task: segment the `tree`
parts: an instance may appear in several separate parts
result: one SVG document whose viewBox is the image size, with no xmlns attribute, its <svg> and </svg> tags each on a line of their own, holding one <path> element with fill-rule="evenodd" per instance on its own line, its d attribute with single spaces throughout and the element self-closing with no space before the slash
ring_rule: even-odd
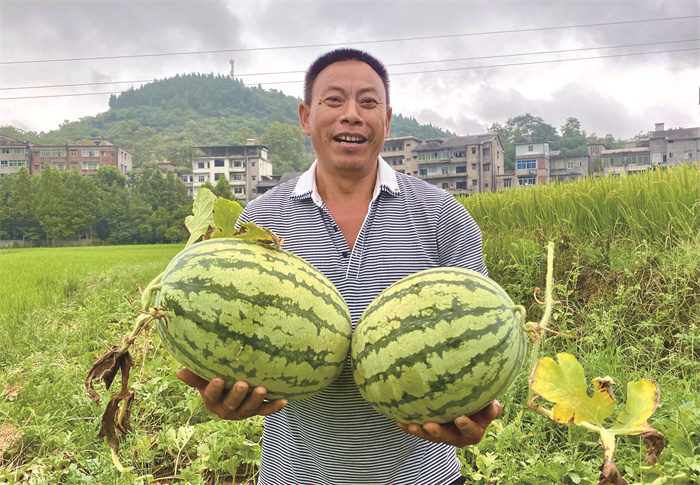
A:
<svg viewBox="0 0 700 485">
<path fill-rule="evenodd" d="M 576 117 L 570 117 L 566 119 L 564 124 L 561 128 L 562 137 L 567 138 L 577 138 L 582 136 L 585 137 L 585 133 L 581 129 L 581 123 Z"/>
<path fill-rule="evenodd" d="M 126 179 L 123 174 L 121 174 L 117 168 L 111 165 L 101 165 L 98 169 L 96 177 L 96 182 L 99 188 L 103 190 L 106 190 L 112 187 L 126 187 Z"/>
<path fill-rule="evenodd" d="M 3 212 L 3 227 L 10 230 L 10 236 L 20 236 L 24 242 L 27 237 L 31 238 L 40 237 L 41 230 L 35 217 L 33 209 L 35 202 L 35 197 L 29 172 L 26 167 L 20 167 L 17 174 L 12 179 L 12 183 L 7 203 Z"/>
<path fill-rule="evenodd" d="M 234 143 L 241 145 L 245 145 L 248 139 L 256 139 L 258 136 L 254 130 L 247 126 L 242 126 L 233 132 Z"/>
<path fill-rule="evenodd" d="M 544 122 L 541 117 L 536 117 L 529 113 L 510 118 L 506 122 L 505 127 L 511 132 L 518 130 L 522 136 L 515 143 L 522 143 L 526 142 L 531 143 L 554 142 L 558 137 L 557 132 L 555 127 Z"/>
<path fill-rule="evenodd" d="M 66 202 L 66 216 L 70 222 L 70 229 L 72 236 L 80 238 L 83 234 L 88 238 L 92 238 L 92 229 L 97 220 L 97 215 L 99 203 L 98 194 L 98 188 L 96 182 L 90 177 L 82 176 L 78 171 L 74 170 L 63 174 L 67 197 Z"/>
<path fill-rule="evenodd" d="M 304 135 L 298 127 L 280 123 L 276 121 L 269 124 L 261 139 L 264 144 L 270 147 L 272 152 L 270 159 L 273 163 L 273 172 L 279 174 L 286 172 L 299 172 L 303 171 L 310 166 L 311 161 L 304 147 Z"/>
<path fill-rule="evenodd" d="M 40 175 L 38 177 L 34 210 L 35 216 L 46 235 L 48 244 L 53 239 L 63 237 L 70 233 L 70 221 L 66 214 L 66 205 L 67 195 L 60 168 L 53 168 L 49 165 L 45 164 Z"/>
<path fill-rule="evenodd" d="M 218 179 L 215 187 L 213 192 L 216 196 L 224 198 L 230 200 L 236 200 L 236 199 L 232 191 L 229 183 L 225 176 Z"/>
</svg>

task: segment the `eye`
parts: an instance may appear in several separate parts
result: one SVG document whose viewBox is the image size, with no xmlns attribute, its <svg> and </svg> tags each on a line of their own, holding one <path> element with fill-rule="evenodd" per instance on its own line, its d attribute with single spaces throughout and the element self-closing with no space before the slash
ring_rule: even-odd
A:
<svg viewBox="0 0 700 485">
<path fill-rule="evenodd" d="M 364 107 L 373 107 L 377 105 L 378 101 L 373 98 L 369 97 L 361 100 L 361 105 Z"/>
<path fill-rule="evenodd" d="M 339 106 L 343 103 L 342 102 L 341 98 L 337 96 L 329 96 L 323 100 L 325 103 L 331 106 Z"/>
</svg>

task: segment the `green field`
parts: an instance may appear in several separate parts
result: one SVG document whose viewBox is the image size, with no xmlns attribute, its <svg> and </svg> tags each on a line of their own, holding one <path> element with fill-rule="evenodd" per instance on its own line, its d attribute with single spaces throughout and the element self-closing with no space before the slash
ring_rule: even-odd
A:
<svg viewBox="0 0 700 485">
<path fill-rule="evenodd" d="M 638 437 L 620 437 L 616 457 L 618 468 L 630 483 L 659 484 L 700 484 L 700 240 L 699 171 L 695 168 L 680 168 L 618 179 L 609 178 L 466 198 L 463 202 L 484 230 L 484 251 L 490 275 L 506 289 L 516 303 L 526 306 L 530 320 L 538 320 L 543 309 L 533 298 L 534 287 L 544 287 L 547 241 L 555 242 L 555 297 L 564 304 L 555 308 L 550 327 L 581 339 L 547 336 L 539 355 L 553 357 L 564 350 L 582 362 L 588 381 L 598 376 L 611 376 L 617 384 L 613 390 L 620 404 L 626 400 L 626 382 L 646 378 L 659 382 L 661 404 L 648 422 L 664 434 L 668 443 L 656 466 L 644 462 L 644 446 Z M 125 297 L 139 301 L 138 283 L 145 286 L 182 247 L 180 245 L 3 250 L 0 254 L 0 483 L 254 483 L 260 452 L 263 419 L 224 423 L 204 410 L 199 396 L 175 379 L 176 364 L 151 333 L 147 359 L 143 361 L 143 338 L 132 348 L 136 365 L 131 374 L 136 397 L 132 415 L 132 430 L 123 441 L 119 459 L 129 469 L 121 475 L 113 466 L 107 444 L 96 439 L 108 393 L 100 383 L 101 403 L 95 407 L 84 389 L 85 376 L 94 359 L 129 333 L 137 315 Z M 557 425 L 523 407 L 527 397 L 527 373 L 525 369 L 502 399 L 504 415 L 492 424 L 481 444 L 457 450 L 468 482 L 483 484 L 596 484 L 603 455 L 597 435 L 578 427 Z"/>
</svg>

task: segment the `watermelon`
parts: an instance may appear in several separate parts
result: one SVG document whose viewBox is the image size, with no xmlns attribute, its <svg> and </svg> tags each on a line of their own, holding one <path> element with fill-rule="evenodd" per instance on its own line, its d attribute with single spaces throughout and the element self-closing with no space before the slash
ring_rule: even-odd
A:
<svg viewBox="0 0 700 485">
<path fill-rule="evenodd" d="M 228 389 L 238 380 L 247 381 L 251 387 L 265 386 L 268 399 L 286 398 L 291 401 L 310 397 L 326 387 L 339 375 L 348 356 L 352 330 L 349 310 L 341 295 L 330 281 L 314 267 L 299 257 L 270 245 L 233 238 L 221 238 L 197 243 L 179 253 L 168 265 L 161 279 L 161 287 L 156 297 L 156 307 L 163 307 L 169 315 L 156 323 L 157 330 L 166 348 L 179 363 L 204 378 L 222 377 Z"/>
<path fill-rule="evenodd" d="M 397 422 L 423 424 L 427 422 L 449 423 L 459 416 L 472 414 L 486 406 L 506 390 L 518 374 L 525 357 L 528 339 L 521 323 L 521 307 L 516 307 L 505 291 L 495 282 L 482 274 L 461 268 L 441 267 L 426 270 L 407 276 L 385 289 L 366 309 L 359 319 L 352 338 L 351 357 L 353 376 L 362 396 L 377 412 Z"/>
</svg>

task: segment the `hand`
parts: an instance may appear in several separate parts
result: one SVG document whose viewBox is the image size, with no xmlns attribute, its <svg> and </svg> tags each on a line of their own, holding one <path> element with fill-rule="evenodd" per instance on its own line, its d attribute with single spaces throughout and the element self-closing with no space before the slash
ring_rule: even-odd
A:
<svg viewBox="0 0 700 485">
<path fill-rule="evenodd" d="M 442 425 L 432 422 L 425 423 L 424 425 L 398 423 L 398 425 L 404 432 L 432 442 L 444 443 L 450 445 L 458 447 L 462 447 L 479 443 L 483 437 L 486 429 L 490 423 L 501 415 L 502 409 L 502 405 L 497 401 L 493 401 L 490 405 L 470 416 L 462 416 L 458 417 L 454 420 L 454 424 L 446 424 Z"/>
<path fill-rule="evenodd" d="M 183 368 L 177 372 L 177 377 L 186 384 L 199 390 L 206 408 L 222 419 L 231 420 L 241 420 L 257 415 L 265 416 L 279 411 L 287 405 L 288 401 L 284 398 L 265 402 L 266 389 L 260 386 L 253 389 L 252 392 L 248 393 L 249 386 L 247 382 L 239 381 L 228 391 L 224 391 L 224 380 L 220 378 L 214 378 L 210 382 L 198 376 L 187 369 Z"/>
</svg>

